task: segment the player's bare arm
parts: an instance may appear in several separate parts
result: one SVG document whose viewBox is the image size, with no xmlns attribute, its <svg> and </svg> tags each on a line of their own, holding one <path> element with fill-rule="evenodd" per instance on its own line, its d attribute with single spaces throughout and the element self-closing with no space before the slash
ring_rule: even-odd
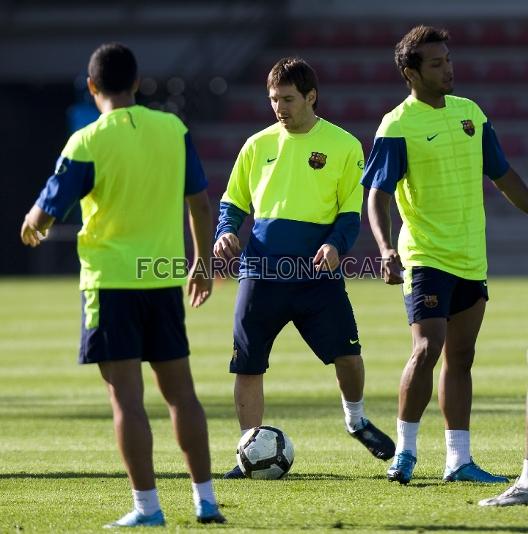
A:
<svg viewBox="0 0 528 534">
<path fill-rule="evenodd" d="M 196 194 L 187 196 L 186 199 L 189 209 L 189 220 L 191 232 L 193 240 L 194 254 L 194 261 L 190 270 L 187 290 L 190 297 L 190 304 L 194 307 L 199 307 L 208 299 L 212 291 L 212 286 L 213 282 L 210 271 L 210 264 L 211 254 L 210 245 L 212 238 L 212 220 L 210 204 L 206 191 L 204 190 Z"/>
<path fill-rule="evenodd" d="M 392 285 L 404 283 L 401 273 L 403 268 L 399 254 L 392 244 L 391 235 L 391 228 L 390 207 L 393 196 L 379 189 L 371 188 L 368 199 L 368 209 L 369 219 L 373 234 L 379 248 L 382 259 L 382 273 L 385 283 Z"/>
<path fill-rule="evenodd" d="M 522 211 L 528 214 L 528 187 L 514 169 L 510 167 L 504 176 L 494 181 L 494 184 L 508 200 L 513 205 Z"/>
<path fill-rule="evenodd" d="M 228 260 L 239 256 L 241 251 L 239 239 L 235 234 L 231 233 L 224 233 L 217 240 L 214 245 L 213 251 L 215 256 Z"/>
<path fill-rule="evenodd" d="M 46 236 L 49 229 L 55 221 L 55 218 L 49 215 L 36 205 L 35 204 L 25 216 L 20 233 L 21 239 L 24 245 L 28 245 L 34 248 L 39 245 Z"/>
</svg>

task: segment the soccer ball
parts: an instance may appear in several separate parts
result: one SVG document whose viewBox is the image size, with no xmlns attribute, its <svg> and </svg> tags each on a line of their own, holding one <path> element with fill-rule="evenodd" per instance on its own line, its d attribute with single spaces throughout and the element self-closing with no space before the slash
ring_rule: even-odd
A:
<svg viewBox="0 0 528 534">
<path fill-rule="evenodd" d="M 241 438 L 238 444 L 236 456 L 238 465 L 242 471 L 247 477 L 255 479 L 278 479 L 284 476 L 290 469 L 294 459 L 294 448 L 292 443 L 288 437 L 284 432 L 277 428 L 269 426 L 260 426 L 248 430 Z"/>
</svg>

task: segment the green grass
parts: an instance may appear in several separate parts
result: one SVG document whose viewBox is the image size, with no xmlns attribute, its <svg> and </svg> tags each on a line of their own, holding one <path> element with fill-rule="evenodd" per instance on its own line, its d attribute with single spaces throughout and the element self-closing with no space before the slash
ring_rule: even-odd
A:
<svg viewBox="0 0 528 534">
<path fill-rule="evenodd" d="M 386 464 L 374 459 L 344 432 L 339 398 L 332 366 L 326 368 L 311 354 L 293 328 L 287 327 L 275 344 L 265 384 L 267 400 L 265 422 L 283 428 L 295 443 L 296 457 L 290 477 L 281 481 L 223 481 L 221 475 L 235 464 L 234 450 L 239 436 L 232 400 L 232 376 L 226 371 L 231 351 L 231 324 L 236 283 L 217 284 L 212 300 L 200 310 L 188 310 L 188 329 L 193 351 L 192 362 L 197 389 L 208 415 L 215 485 L 228 525 L 199 527 L 195 525 L 188 477 L 172 435 L 167 412 L 145 366 L 147 404 L 155 439 L 155 460 L 161 498 L 171 532 L 217 530 L 232 532 L 334 532 L 339 529 L 360 532 L 527 532 L 526 508 L 480 509 L 475 502 L 507 487 L 463 484 L 446 485 L 441 482 L 445 452 L 442 420 L 435 400 L 425 414 L 419 438 L 419 462 L 414 480 L 407 488 L 385 481 Z M 74 279 L 3 279 L 0 288 L 0 532 L 76 533 L 101 532 L 100 526 L 129 510 L 131 503 L 128 485 L 115 447 L 109 405 L 96 367 L 76 365 L 79 328 L 79 298 Z M 488 469 L 514 477 L 519 474 L 522 458 L 527 330 L 528 279 L 492 279 L 489 284 L 491 298 L 479 341 L 475 368 L 472 449 L 476 460 Z M 380 426 L 394 435 L 399 376 L 409 353 L 410 341 L 399 290 L 375 281 L 351 282 L 348 293 L 355 307 L 367 369 L 366 412 Z"/>
</svg>

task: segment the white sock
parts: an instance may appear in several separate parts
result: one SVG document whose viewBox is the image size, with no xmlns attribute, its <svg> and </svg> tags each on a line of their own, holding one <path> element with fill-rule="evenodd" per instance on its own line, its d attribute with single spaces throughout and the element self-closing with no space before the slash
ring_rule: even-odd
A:
<svg viewBox="0 0 528 534">
<path fill-rule="evenodd" d="M 212 480 L 200 483 L 192 483 L 193 500 L 196 507 L 201 500 L 205 500 L 212 504 L 216 504 L 216 500 L 212 484 Z"/>
<path fill-rule="evenodd" d="M 134 502 L 134 506 L 136 510 L 144 515 L 151 515 L 160 510 L 160 506 L 157 489 L 155 488 L 151 490 L 132 490 L 133 498 Z"/>
<path fill-rule="evenodd" d="M 249 428 L 247 429 L 242 429 L 241 432 L 241 436 L 242 436 L 251 429 Z"/>
<path fill-rule="evenodd" d="M 342 395 L 342 404 L 345 415 L 345 423 L 348 431 L 352 432 L 359 429 L 356 425 L 361 424 L 364 416 L 364 403 L 363 399 L 357 402 L 347 401 Z"/>
<path fill-rule="evenodd" d="M 395 453 L 397 454 L 404 451 L 409 451 L 415 458 L 417 455 L 417 447 L 416 443 L 420 422 L 407 422 L 397 419 L 397 444 Z"/>
<path fill-rule="evenodd" d="M 470 450 L 470 433 L 466 430 L 445 430 L 446 452 L 446 469 L 454 470 L 471 461 Z"/>
<path fill-rule="evenodd" d="M 516 485 L 523 488 L 527 488 L 528 490 L 528 459 L 524 459 L 523 464 L 523 468 L 520 476 L 518 480 Z"/>
</svg>

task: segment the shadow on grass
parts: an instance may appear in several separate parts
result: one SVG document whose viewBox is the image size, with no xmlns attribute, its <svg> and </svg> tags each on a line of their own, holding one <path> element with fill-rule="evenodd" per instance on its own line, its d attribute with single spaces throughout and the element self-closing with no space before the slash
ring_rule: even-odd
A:
<svg viewBox="0 0 528 534">
<path fill-rule="evenodd" d="M 56 399 L 52 403 L 43 398 L 37 402 L 30 403 L 19 400 L 10 399 L 5 401 L 0 412 L 0 419 L 5 420 L 19 420 L 22 415 L 26 419 L 57 419 L 104 420 L 111 419 L 112 415 L 109 405 L 98 403 L 81 403 L 71 406 L 71 400 L 64 399 L 64 404 L 59 404 Z M 327 417 L 342 413 L 338 397 L 330 399 L 324 398 L 306 402 L 306 399 L 269 399 L 266 403 L 267 417 L 307 420 L 312 421 L 320 417 Z M 208 420 L 223 420 L 236 418 L 234 403 L 230 401 L 210 400 L 202 401 Z M 369 401 L 374 419 L 378 414 L 395 413 L 395 400 L 380 399 L 376 401 L 371 397 Z M 164 419 L 168 418 L 168 411 L 166 405 L 161 402 L 147 402 L 146 407 L 150 420 Z M 32 407 L 28 414 L 28 406 Z"/>
<path fill-rule="evenodd" d="M 52 479 L 126 479 L 127 475 L 123 472 L 60 472 L 38 473 L 15 472 L 13 473 L 0 473 L 0 480 L 29 479 L 41 480 Z M 292 473 L 280 480 L 256 480 L 248 479 L 251 483 L 278 484 L 301 481 L 309 482 L 310 481 L 318 482 L 323 481 L 343 481 L 355 483 L 371 482 L 375 480 L 382 480 L 386 481 L 386 477 L 382 475 L 364 476 L 349 475 L 349 476 L 333 473 Z M 414 477 L 412 483 L 403 487 L 401 491 L 412 491 L 415 489 L 438 486 L 442 485 L 442 481 L 435 477 Z M 189 479 L 189 474 L 181 472 L 162 472 L 156 474 L 156 478 L 161 480 L 180 479 Z M 212 478 L 216 480 L 223 480 L 224 472 L 212 473 Z M 394 485 L 395 489 L 401 486 Z"/>
<path fill-rule="evenodd" d="M 51 472 L 37 473 L 15 472 L 13 473 L 0 473 L 0 479 L 81 479 L 85 478 L 90 479 L 121 479 L 128 478 L 124 472 Z M 293 473 L 280 480 L 252 480 L 252 482 L 278 484 L 290 481 L 321 481 L 325 480 L 348 481 L 370 480 L 384 477 L 364 477 L 348 476 L 332 473 Z M 156 479 L 186 479 L 190 477 L 187 473 L 179 472 L 171 473 L 167 472 L 156 473 Z M 211 474 L 213 479 L 223 479 L 224 472 Z M 413 484 L 414 488 L 418 484 Z"/>
<path fill-rule="evenodd" d="M 482 533 L 500 531 L 505 532 L 524 533 L 528 533 L 528 527 L 520 527 L 501 525 L 496 526 L 472 525 L 471 526 L 460 524 L 442 524 L 430 525 L 427 524 L 423 525 L 389 525 L 384 527 L 385 530 L 396 531 L 410 531 L 418 533 L 436 531 L 456 531 L 475 532 Z M 345 524 L 343 527 L 346 528 Z"/>
<path fill-rule="evenodd" d="M 99 478 L 104 479 L 123 479 L 127 478 L 126 473 L 122 472 L 61 472 L 35 473 L 15 472 L 13 473 L 0 473 L 0 479 L 85 479 L 95 479 Z M 160 473 L 156 473 L 156 479 L 185 479 L 189 478 L 189 474 L 185 473 L 169 473 L 164 472 Z M 219 479 L 223 478 L 223 473 L 212 474 L 212 478 Z"/>
<path fill-rule="evenodd" d="M 0 396 L 0 420 L 18 420 L 23 416 L 25 420 L 34 419 L 70 419 L 98 421 L 110 420 L 112 416 L 110 408 L 105 402 L 95 403 L 77 401 L 79 404 L 71 404 L 71 399 L 51 398 L 45 396 L 26 398 L 18 396 Z M 320 418 L 327 418 L 341 413 L 341 408 L 337 397 L 308 398 L 302 397 L 288 398 L 275 395 L 269 397 L 266 401 L 267 418 L 282 418 L 314 421 Z M 236 420 L 234 404 L 223 397 L 206 397 L 202 400 L 208 420 Z M 369 396 L 369 413 L 373 419 L 390 414 L 396 416 L 396 391 L 394 397 L 378 396 Z M 512 405 L 512 398 L 496 400 L 497 409 L 474 406 L 472 412 L 490 415 L 519 414 L 524 412 L 524 404 Z M 146 406 L 150 420 L 162 420 L 168 418 L 168 411 L 165 404 L 160 401 L 147 401 Z M 508 410 L 504 409 L 503 404 L 508 404 Z M 32 408 L 28 414 L 28 407 Z"/>
</svg>

